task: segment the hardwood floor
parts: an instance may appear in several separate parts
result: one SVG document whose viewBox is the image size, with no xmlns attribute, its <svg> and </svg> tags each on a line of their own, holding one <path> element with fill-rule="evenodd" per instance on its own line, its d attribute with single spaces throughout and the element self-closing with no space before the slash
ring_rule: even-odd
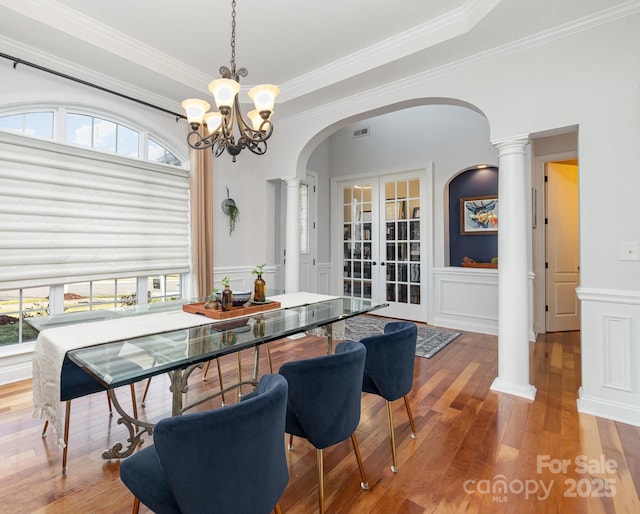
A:
<svg viewBox="0 0 640 514">
<path fill-rule="evenodd" d="M 326 511 L 338 513 L 635 513 L 640 512 L 640 428 L 577 413 L 576 400 L 580 377 L 579 333 L 546 334 L 533 345 L 532 381 L 538 390 L 535 403 L 489 390 L 497 371 L 497 338 L 467 332 L 431 359 L 416 358 L 415 381 L 410 397 L 418 435 L 412 440 L 403 401 L 393 402 L 399 470 L 395 476 L 390 470 L 391 459 L 384 401 L 372 395 L 363 395 L 361 420 L 357 434 L 369 482 L 369 491 L 360 490 L 358 469 L 349 440 L 325 450 L 325 479 Z M 41 439 L 42 421 L 31 419 L 31 381 L 0 387 L 0 509 L 1 513 L 130 513 L 133 498 L 118 478 L 119 462 L 101 460 L 102 449 L 125 437 L 125 429 L 108 416 L 106 396 L 100 393 L 72 402 L 68 474 L 60 475 L 61 453 L 52 436 Z M 317 510 L 315 451 L 306 441 L 296 438 L 293 452 L 288 452 L 291 480 L 280 502 L 285 514 L 306 514 Z M 269 344 L 275 370 L 285 361 L 319 355 L 325 350 L 324 342 L 315 336 L 296 340 L 284 340 Z M 170 413 L 170 396 L 166 377 L 153 378 L 144 414 L 154 421 Z M 203 388 L 218 387 L 214 366 L 204 383 L 200 371 L 193 374 L 190 395 L 197 395 Z M 236 373 L 236 358 L 230 355 L 222 360 L 222 369 L 229 384 Z M 252 369 L 252 351 L 243 352 L 244 369 Z M 121 389 L 122 403 L 127 403 L 128 388 Z M 262 352 L 262 370 L 269 368 Z M 144 384 L 138 384 L 138 393 L 141 398 Z M 220 405 L 214 400 L 208 408 Z"/>
</svg>

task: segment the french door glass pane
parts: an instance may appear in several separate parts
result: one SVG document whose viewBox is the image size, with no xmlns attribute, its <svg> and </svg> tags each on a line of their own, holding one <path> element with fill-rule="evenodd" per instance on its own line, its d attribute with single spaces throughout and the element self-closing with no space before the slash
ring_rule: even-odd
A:
<svg viewBox="0 0 640 514">
<path fill-rule="evenodd" d="M 363 184 L 344 188 L 343 193 L 343 295 L 367 298 L 372 298 L 372 184 Z"/>
<path fill-rule="evenodd" d="M 419 225 L 420 209 L 420 188 L 419 179 L 410 179 L 388 180 L 384 184 L 385 232 L 386 300 L 391 302 L 420 304 L 420 229 Z"/>
</svg>

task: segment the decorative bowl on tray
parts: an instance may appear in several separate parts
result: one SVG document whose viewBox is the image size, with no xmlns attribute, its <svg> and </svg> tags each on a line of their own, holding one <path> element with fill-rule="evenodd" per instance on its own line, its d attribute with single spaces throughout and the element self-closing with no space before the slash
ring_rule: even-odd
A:
<svg viewBox="0 0 640 514">
<path fill-rule="evenodd" d="M 233 291 L 233 307 L 241 307 L 248 302 L 251 298 L 252 292 L 250 291 Z M 218 292 L 216 295 L 216 301 L 221 302 L 222 297 L 222 293 Z"/>
</svg>

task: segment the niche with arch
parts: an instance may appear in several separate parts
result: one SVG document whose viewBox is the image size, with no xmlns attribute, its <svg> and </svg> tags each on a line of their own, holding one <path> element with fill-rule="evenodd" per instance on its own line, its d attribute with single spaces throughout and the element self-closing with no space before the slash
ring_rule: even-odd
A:
<svg viewBox="0 0 640 514">
<path fill-rule="evenodd" d="M 480 232 L 463 234 L 461 230 L 461 219 L 460 200 L 464 198 L 485 196 L 490 197 L 498 195 L 498 171 L 496 167 L 477 166 L 464 170 L 450 181 L 448 186 L 449 198 L 449 265 L 455 267 L 461 267 L 465 256 L 479 263 L 491 263 L 492 259 L 498 256 L 498 237 L 497 232 L 493 233 Z"/>
</svg>

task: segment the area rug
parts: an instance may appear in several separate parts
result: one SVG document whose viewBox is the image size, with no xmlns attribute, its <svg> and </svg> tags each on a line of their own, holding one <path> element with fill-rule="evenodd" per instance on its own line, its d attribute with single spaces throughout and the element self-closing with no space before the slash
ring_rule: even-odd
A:
<svg viewBox="0 0 640 514">
<path fill-rule="evenodd" d="M 430 358 L 462 334 L 454 331 L 432 328 L 418 325 L 418 333 L 417 340 L 416 355 L 426 358 Z M 345 328 L 345 337 L 348 339 L 359 340 L 364 337 L 378 333 L 383 333 L 385 324 L 391 321 L 398 321 L 393 319 L 387 318 L 362 315 L 346 319 Z"/>
</svg>

